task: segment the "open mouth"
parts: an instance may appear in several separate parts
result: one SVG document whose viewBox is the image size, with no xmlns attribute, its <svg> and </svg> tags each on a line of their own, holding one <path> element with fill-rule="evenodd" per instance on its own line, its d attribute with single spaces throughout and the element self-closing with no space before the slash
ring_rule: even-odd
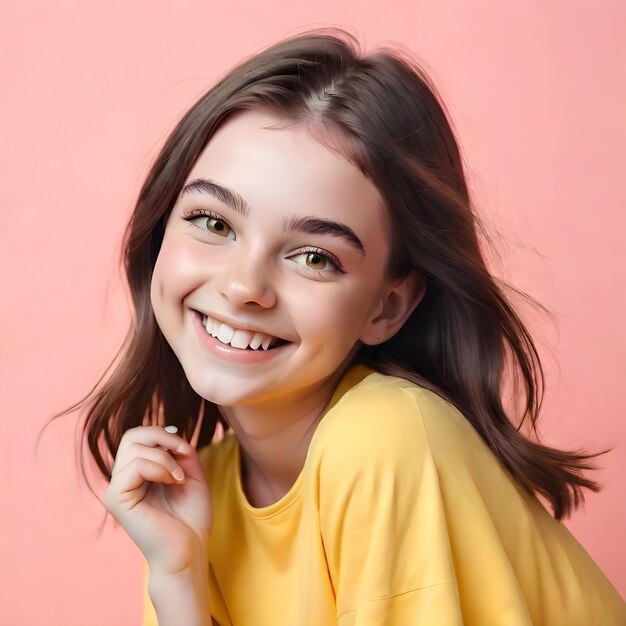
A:
<svg viewBox="0 0 626 626">
<path fill-rule="evenodd" d="M 216 320 L 198 312 L 201 317 L 202 324 L 205 328 L 207 333 L 225 345 L 244 350 L 262 350 L 267 351 L 291 343 L 286 340 L 262 333 L 246 330 L 237 329 Z"/>
</svg>

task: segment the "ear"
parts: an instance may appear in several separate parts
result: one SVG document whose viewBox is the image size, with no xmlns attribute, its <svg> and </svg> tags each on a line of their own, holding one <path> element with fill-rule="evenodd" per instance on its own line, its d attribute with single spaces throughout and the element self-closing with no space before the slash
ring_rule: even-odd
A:
<svg viewBox="0 0 626 626">
<path fill-rule="evenodd" d="M 367 345 L 375 345 L 383 343 L 395 335 L 415 309 L 423 297 L 426 291 L 426 280 L 418 271 L 412 271 L 400 279 L 395 280 L 382 294 L 376 311 L 360 337 L 360 341 Z"/>
</svg>

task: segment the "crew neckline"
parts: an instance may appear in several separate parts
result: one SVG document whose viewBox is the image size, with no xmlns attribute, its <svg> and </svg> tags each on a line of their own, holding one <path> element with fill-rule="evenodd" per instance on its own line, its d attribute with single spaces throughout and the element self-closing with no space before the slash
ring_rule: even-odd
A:
<svg viewBox="0 0 626 626">
<path fill-rule="evenodd" d="M 359 363 L 348 368 L 339 382 L 325 410 L 323 416 L 318 423 L 309 444 L 303 467 L 291 487 L 284 496 L 272 504 L 262 507 L 256 507 L 250 504 L 244 492 L 241 471 L 241 456 L 239 440 L 232 433 L 235 451 L 234 457 L 235 469 L 235 487 L 238 499 L 243 509 L 252 517 L 259 519 L 268 519 L 290 508 L 296 501 L 301 491 L 304 479 L 305 470 L 309 461 L 310 452 L 317 437 L 321 425 L 342 397 L 351 389 L 377 371 L 367 366 Z"/>
</svg>

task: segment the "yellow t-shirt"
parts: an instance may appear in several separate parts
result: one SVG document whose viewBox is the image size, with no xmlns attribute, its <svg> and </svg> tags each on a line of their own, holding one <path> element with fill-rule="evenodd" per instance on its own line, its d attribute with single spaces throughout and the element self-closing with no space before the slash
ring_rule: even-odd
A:
<svg viewBox="0 0 626 626">
<path fill-rule="evenodd" d="M 467 420 L 453 406 L 435 394 L 404 379 L 383 375 L 359 364 L 345 374 L 313 436 L 304 467 L 289 492 L 278 502 L 259 509 L 249 505 L 241 486 L 238 443 L 232 434 L 200 451 L 213 501 L 214 523 L 210 543 L 210 597 L 212 612 L 220 626 L 490 626 L 625 626 L 626 604 L 592 559 L 561 522 L 556 521 L 535 497 L 530 497 L 510 475 Z M 142 626 L 158 624 L 147 591 L 147 575 L 144 579 L 145 612 Z"/>
</svg>

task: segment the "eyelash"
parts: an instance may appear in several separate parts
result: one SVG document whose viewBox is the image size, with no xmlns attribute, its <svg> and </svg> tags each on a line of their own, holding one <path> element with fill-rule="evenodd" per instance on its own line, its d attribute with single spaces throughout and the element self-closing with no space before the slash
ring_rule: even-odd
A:
<svg viewBox="0 0 626 626">
<path fill-rule="evenodd" d="M 316 247 L 309 247 L 299 251 L 298 254 L 306 254 L 310 253 L 318 255 L 328 259 L 334 266 L 337 272 L 342 274 L 346 272 L 337 258 L 337 257 L 328 252 Z M 203 209 L 196 209 L 182 216 L 184 220 L 189 221 L 194 218 L 200 216 L 204 216 L 224 222 L 232 230 L 234 230 L 226 220 L 214 212 Z M 211 232 L 206 229 L 200 227 L 195 224 L 191 224 L 191 225 L 204 233 Z M 327 270 L 315 270 L 311 268 L 306 268 L 318 274 L 322 274 L 329 271 Z"/>
<path fill-rule="evenodd" d="M 343 275 L 345 272 L 337 258 L 329 253 L 319 248 L 312 247 L 305 249 L 299 251 L 298 254 L 315 254 L 319 256 L 323 257 L 329 260 L 335 267 L 335 271 Z M 306 268 L 321 275 L 329 270 L 315 270 L 311 268 Z"/>
<path fill-rule="evenodd" d="M 230 228 L 234 231 L 228 222 L 223 218 L 219 215 L 210 211 L 202 209 L 196 209 L 184 215 L 183 218 L 191 223 L 191 219 L 200 216 L 204 216 L 223 222 Z M 211 232 L 206 229 L 200 227 L 195 224 L 190 224 L 195 228 L 196 228 L 204 233 Z"/>
</svg>

